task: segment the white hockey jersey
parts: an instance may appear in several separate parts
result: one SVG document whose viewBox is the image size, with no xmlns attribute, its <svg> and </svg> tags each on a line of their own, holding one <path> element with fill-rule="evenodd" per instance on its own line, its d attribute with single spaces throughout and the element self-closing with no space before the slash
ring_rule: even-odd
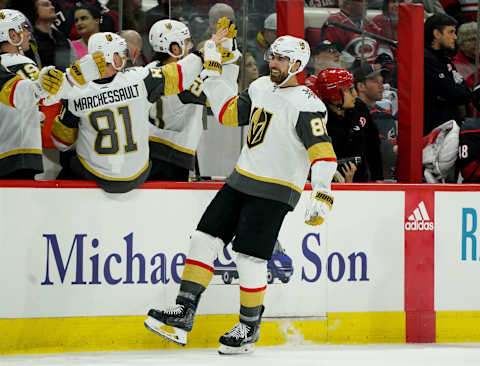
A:
<svg viewBox="0 0 480 366">
<path fill-rule="evenodd" d="M 42 115 L 37 105 L 33 102 L 29 105 L 25 105 L 20 108 L 0 104 L 0 176 L 8 174 L 19 169 L 31 169 L 39 172 L 43 172 L 42 153 L 41 128 Z M 35 62 L 25 56 L 18 54 L 2 54 L 0 57 L 0 63 L 9 71 L 16 74 L 23 79 L 35 80 L 38 76 L 39 70 Z"/>
<path fill-rule="evenodd" d="M 182 91 L 185 79 L 192 81 L 202 69 L 199 57 L 195 56 L 199 62 L 193 67 L 180 68 L 179 64 L 171 64 L 161 68 L 134 68 L 118 73 L 112 77 L 91 82 L 84 88 L 75 88 L 70 93 L 63 112 L 53 123 L 52 134 L 54 141 L 59 148 L 65 150 L 75 142 L 77 155 L 84 168 L 97 177 L 109 181 L 133 181 L 149 168 L 149 150 L 148 145 L 149 127 L 148 116 L 151 105 L 163 95 L 170 95 Z"/>
<path fill-rule="evenodd" d="M 207 105 L 207 99 L 203 91 L 203 83 L 201 79 L 196 78 L 189 90 L 186 90 L 177 95 L 166 96 L 162 96 L 159 101 L 154 104 L 150 112 L 150 121 L 152 124 L 150 128 L 150 153 L 152 158 L 163 160 L 175 165 L 191 170 L 195 170 L 195 163 L 196 151 L 198 147 L 203 129 L 202 122 L 203 107 Z M 223 78 L 231 88 L 237 91 L 238 65 L 225 65 L 224 68 Z M 153 62 L 146 67 L 160 67 L 160 62 Z"/>
<path fill-rule="evenodd" d="M 227 184 L 241 192 L 255 196 L 284 202 L 293 208 L 297 203 L 303 190 L 311 164 L 319 160 L 336 161 L 336 157 L 326 130 L 327 112 L 324 103 L 305 86 L 277 88 L 267 75 L 258 79 L 251 84 L 247 90 L 236 96 L 228 92 L 220 79 L 210 78 L 205 81 L 204 90 L 210 101 L 212 110 L 222 124 L 229 126 L 249 125 L 249 129 L 247 139 L 234 170 L 227 180 Z"/>
</svg>

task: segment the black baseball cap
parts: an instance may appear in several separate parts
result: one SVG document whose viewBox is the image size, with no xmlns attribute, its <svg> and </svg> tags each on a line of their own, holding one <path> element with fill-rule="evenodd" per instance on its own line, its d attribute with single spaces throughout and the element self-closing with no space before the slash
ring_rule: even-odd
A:
<svg viewBox="0 0 480 366">
<path fill-rule="evenodd" d="M 327 40 L 324 40 L 316 45 L 316 46 L 313 53 L 315 55 L 328 50 L 340 52 L 343 50 L 339 49 L 339 45 L 334 42 L 334 43 L 331 42 Z"/>
<path fill-rule="evenodd" d="M 385 70 L 380 66 L 373 64 L 364 64 L 354 69 L 352 73 L 354 78 L 355 83 L 362 82 L 381 73 L 381 72 Z"/>
</svg>

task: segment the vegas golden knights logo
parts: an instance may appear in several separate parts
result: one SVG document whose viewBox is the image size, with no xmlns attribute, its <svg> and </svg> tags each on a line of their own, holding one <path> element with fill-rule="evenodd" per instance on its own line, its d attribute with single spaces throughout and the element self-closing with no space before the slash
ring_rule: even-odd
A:
<svg viewBox="0 0 480 366">
<path fill-rule="evenodd" d="M 0 19 L 3 20 L 5 19 L 5 16 L 3 12 L 0 12 Z"/>
<path fill-rule="evenodd" d="M 268 128 L 270 124 L 273 114 L 261 108 L 255 107 L 251 115 L 250 120 L 250 128 L 247 139 L 247 147 L 251 148 L 255 147 L 263 142 Z"/>
<path fill-rule="evenodd" d="M 111 42 L 113 39 L 111 35 L 109 34 L 107 34 L 106 37 L 107 41 Z"/>
<path fill-rule="evenodd" d="M 164 26 L 169 30 L 173 29 L 172 28 L 172 27 L 171 23 L 168 23 Z"/>
<path fill-rule="evenodd" d="M 302 40 L 299 44 L 301 49 L 304 50 L 305 50 L 305 44 Z"/>
</svg>

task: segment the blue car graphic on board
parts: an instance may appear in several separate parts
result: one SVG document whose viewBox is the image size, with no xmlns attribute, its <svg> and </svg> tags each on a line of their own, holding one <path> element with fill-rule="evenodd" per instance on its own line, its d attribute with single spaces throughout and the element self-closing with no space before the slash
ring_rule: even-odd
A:
<svg viewBox="0 0 480 366">
<path fill-rule="evenodd" d="M 271 285 L 276 277 L 283 283 L 288 283 L 293 273 L 293 268 L 291 256 L 288 256 L 277 239 L 272 256 L 272 257 L 267 264 L 267 282 Z M 230 246 L 228 246 L 223 249 L 223 258 L 217 258 L 214 262 L 214 275 L 219 275 L 225 284 L 231 284 L 234 279 L 238 279 L 238 274 L 236 265 L 232 257 L 232 251 Z"/>
</svg>

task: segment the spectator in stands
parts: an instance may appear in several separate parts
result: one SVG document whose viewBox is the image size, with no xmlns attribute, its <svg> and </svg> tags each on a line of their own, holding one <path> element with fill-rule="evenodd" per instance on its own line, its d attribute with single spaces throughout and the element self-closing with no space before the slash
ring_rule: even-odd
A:
<svg viewBox="0 0 480 366">
<path fill-rule="evenodd" d="M 247 89 L 251 82 L 252 82 L 258 78 L 259 76 L 257 65 L 255 59 L 251 53 L 247 52 L 244 57 L 245 57 L 245 69 L 240 68 L 239 80 L 239 84 L 242 90 Z M 245 77 L 245 80 L 242 79 Z"/>
<path fill-rule="evenodd" d="M 398 40 L 398 34 L 397 30 L 398 26 L 398 16 L 400 0 L 383 0 L 382 14 L 375 16 L 371 21 L 376 25 L 378 33 L 377 34 L 392 40 Z M 393 60 L 396 61 L 397 57 L 397 48 L 395 47 L 386 45 L 389 49 Z"/>
<path fill-rule="evenodd" d="M 441 0 L 413 0 L 412 3 L 416 3 L 421 4 L 424 6 L 424 15 L 425 19 L 434 14 L 446 14 L 444 8 L 441 3 Z"/>
<path fill-rule="evenodd" d="M 310 87 L 315 84 L 316 78 L 319 72 L 327 68 L 342 68 L 340 57 L 340 53 L 337 49 L 334 44 L 327 40 L 325 40 L 316 46 L 313 51 L 313 66 L 314 70 L 312 75 L 309 76 L 306 80 L 306 85 Z"/>
<path fill-rule="evenodd" d="M 184 7 L 183 0 L 157 0 L 157 6 L 153 7 L 146 12 L 146 29 L 149 30 L 153 24 L 160 20 L 167 18 L 173 19 L 177 19 L 181 21 L 185 21 L 182 19 Z"/>
<path fill-rule="evenodd" d="M 122 29 L 132 29 L 137 31 L 141 34 L 149 33 L 147 28 L 146 30 L 146 15 L 142 8 L 142 0 L 123 0 L 123 6 Z M 109 0 L 106 5 L 111 11 L 113 17 L 118 19 L 119 11 L 119 0 Z"/>
<path fill-rule="evenodd" d="M 439 0 L 444 9 L 445 13 L 455 18 L 460 25 L 466 22 L 473 22 L 477 21 L 478 0 Z"/>
<path fill-rule="evenodd" d="M 119 33 L 120 36 L 126 40 L 129 51 L 129 59 L 127 63 L 127 67 L 136 66 L 145 66 L 146 63 L 142 53 L 142 37 L 137 31 L 133 30 L 124 30 Z"/>
<path fill-rule="evenodd" d="M 458 40 L 457 38 L 458 51 L 453 61 L 458 71 L 466 81 L 468 86 L 473 89 L 475 85 L 475 50 L 477 39 L 477 22 L 469 22 L 461 25 L 458 30 L 457 34 Z"/>
<path fill-rule="evenodd" d="M 75 40 L 81 37 L 76 30 L 74 16 L 75 10 L 79 7 L 86 6 L 95 8 L 102 16 L 101 31 L 110 31 L 114 32 L 117 31 L 117 18 L 114 18 L 111 11 L 102 5 L 102 3 L 98 0 L 52 0 L 52 3 L 55 5 L 57 16 L 55 23 L 55 27 L 68 38 L 72 40 Z"/>
<path fill-rule="evenodd" d="M 25 0 L 16 4 L 15 8 L 23 13 L 30 21 L 34 25 L 33 32 L 33 36 L 34 40 L 31 51 L 27 51 L 26 55 L 36 61 L 39 61 L 43 66 L 53 65 L 63 71 L 77 59 L 75 51 L 70 41 L 60 32 L 55 29 L 54 24 L 56 17 L 55 10 L 50 0 Z M 35 53 L 38 53 L 39 60 L 36 60 Z"/>
<path fill-rule="evenodd" d="M 442 14 L 437 14 L 428 18 L 424 27 L 424 39 L 425 43 L 424 56 L 424 135 L 428 134 L 436 127 L 449 120 L 454 120 L 461 125 L 465 112 L 461 110 L 473 100 L 473 94 L 462 77 L 457 71 L 450 58 L 454 55 L 456 35 L 456 20 L 450 16 Z"/>
<path fill-rule="evenodd" d="M 102 16 L 100 12 L 96 8 L 84 6 L 76 9 L 74 13 L 75 24 L 77 31 L 81 38 L 72 42 L 76 52 L 78 60 L 79 59 L 88 53 L 88 41 L 91 36 L 96 33 L 100 32 L 100 27 Z"/>
<path fill-rule="evenodd" d="M 359 99 L 366 105 L 375 124 L 379 132 L 380 148 L 382 158 L 384 179 L 392 181 L 396 179 L 397 143 L 397 122 L 394 118 L 391 110 L 385 109 L 377 103 L 383 99 L 383 84 L 382 69 L 369 64 L 365 64 L 353 71 L 355 86 Z"/>
<path fill-rule="evenodd" d="M 255 41 L 249 41 L 248 47 L 248 51 L 253 55 L 256 61 L 260 76 L 268 75 L 270 71 L 268 65 L 264 59 L 266 52 L 277 37 L 277 17 L 276 13 L 273 13 L 268 16 L 265 19 L 262 31 L 258 32 L 257 36 Z"/>
<path fill-rule="evenodd" d="M 309 7 L 324 8 L 338 8 L 339 6 L 339 1 L 337 0 L 305 0 L 305 6 Z"/>
<path fill-rule="evenodd" d="M 213 34 L 215 34 L 218 21 L 220 18 L 225 17 L 229 19 L 234 23 L 236 22 L 235 13 L 231 6 L 224 3 L 216 3 L 209 9 L 208 16 L 208 28 L 198 39 L 192 31 L 192 37 L 195 45 L 199 45 L 200 46 L 200 42 L 210 39 Z M 201 47 L 197 47 L 197 49 L 201 48 Z"/>
<path fill-rule="evenodd" d="M 480 69 L 478 70 L 476 82 L 475 80 L 475 50 L 477 39 L 477 22 L 468 22 L 470 23 L 465 23 L 460 26 L 457 33 L 458 39 L 457 38 L 458 51 L 453 61 L 459 73 L 465 80 L 469 88 L 473 90 L 480 80 Z M 467 116 L 472 117 L 474 116 L 473 104 L 471 102 L 467 108 Z M 479 113 L 476 117 L 480 117 Z"/>
<path fill-rule="evenodd" d="M 347 158 L 360 157 L 362 162 L 357 166 L 351 162 L 339 167 L 339 172 L 346 182 L 365 182 L 369 181 L 378 182 L 383 181 L 383 172 L 380 149 L 379 132 L 367 108 L 364 103 L 356 99 L 357 94 L 354 85 L 354 79 L 351 73 L 343 69 L 333 68 L 327 68 L 319 73 L 313 89 L 326 105 L 328 110 L 328 120 L 327 127 L 328 133 L 331 138 L 335 153 L 340 161 Z"/>
<path fill-rule="evenodd" d="M 341 45 L 341 49 L 356 59 L 364 58 L 369 62 L 374 62 L 377 55 L 377 42 L 373 39 L 369 37 L 361 38 L 361 28 L 362 18 L 364 11 L 362 0 L 344 0 L 340 8 L 340 12 L 335 13 L 330 15 L 323 27 L 323 38 L 332 42 L 336 42 Z M 365 20 L 364 25 L 364 30 L 372 33 L 379 34 L 380 30 L 372 21 Z M 358 29 L 358 32 L 354 32 L 340 28 L 343 25 Z M 340 25 L 335 25 L 335 23 Z"/>
</svg>

